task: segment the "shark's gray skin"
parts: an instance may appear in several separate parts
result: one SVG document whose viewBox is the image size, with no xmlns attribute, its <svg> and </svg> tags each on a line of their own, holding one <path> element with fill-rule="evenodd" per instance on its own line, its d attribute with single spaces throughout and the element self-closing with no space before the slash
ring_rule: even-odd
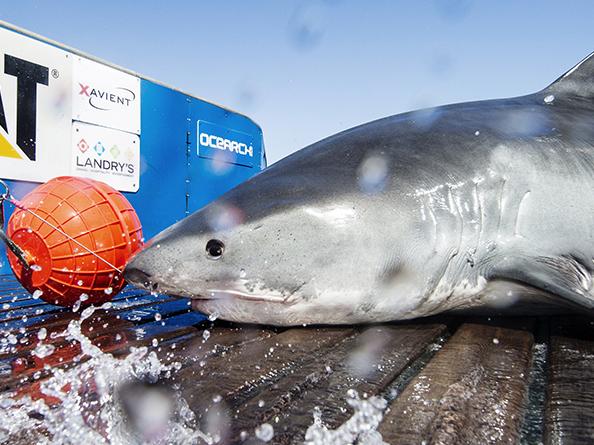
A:
<svg viewBox="0 0 594 445">
<path fill-rule="evenodd" d="M 227 320 L 278 325 L 363 323 L 407 319 L 460 309 L 497 309 L 529 303 L 529 311 L 537 312 L 550 304 L 590 310 L 594 307 L 592 280 L 594 253 L 594 57 L 590 56 L 547 88 L 537 93 L 522 97 L 457 104 L 393 116 L 350 129 L 311 145 L 277 163 L 160 234 L 127 266 L 126 277 L 132 283 L 164 292 L 193 298 L 193 308 Z"/>
</svg>

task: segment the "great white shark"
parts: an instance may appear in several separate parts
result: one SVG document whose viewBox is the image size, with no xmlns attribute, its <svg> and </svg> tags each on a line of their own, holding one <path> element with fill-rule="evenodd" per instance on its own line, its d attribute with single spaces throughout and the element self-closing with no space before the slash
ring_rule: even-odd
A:
<svg viewBox="0 0 594 445">
<path fill-rule="evenodd" d="M 535 313 L 550 306 L 590 311 L 594 306 L 592 275 L 594 268 L 594 56 L 590 55 L 544 90 L 520 97 L 455 104 L 391 116 L 344 131 L 290 155 L 156 236 L 125 268 L 128 282 L 160 292 L 192 298 L 194 309 L 232 321 L 279 325 L 367 323 L 427 316 L 447 311 L 477 309 L 492 311 L 519 308 Z"/>
</svg>

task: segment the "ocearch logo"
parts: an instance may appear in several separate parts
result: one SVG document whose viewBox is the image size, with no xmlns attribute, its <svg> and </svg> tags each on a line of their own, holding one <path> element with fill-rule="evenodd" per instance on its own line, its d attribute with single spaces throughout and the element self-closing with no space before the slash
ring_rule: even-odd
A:
<svg viewBox="0 0 594 445">
<path fill-rule="evenodd" d="M 211 148 L 233 152 L 241 155 L 253 157 L 253 147 L 244 143 L 214 135 L 204 132 L 200 132 L 199 139 L 200 145 Z"/>
</svg>

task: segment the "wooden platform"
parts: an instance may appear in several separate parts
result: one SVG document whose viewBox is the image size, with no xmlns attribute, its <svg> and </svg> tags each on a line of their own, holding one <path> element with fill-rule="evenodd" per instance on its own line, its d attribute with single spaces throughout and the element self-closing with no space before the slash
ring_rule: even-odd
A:
<svg viewBox="0 0 594 445">
<path fill-rule="evenodd" d="M 95 312 L 83 325 L 83 332 L 105 351 L 124 356 L 132 345 L 148 345 L 156 350 L 162 359 L 181 361 L 182 367 L 168 383 L 177 386 L 202 424 L 215 412 L 226 426 L 220 443 L 259 443 L 254 437 L 254 429 L 263 422 L 273 425 L 275 434 L 270 444 L 300 444 L 318 406 L 327 425 L 333 429 L 346 421 L 352 414 L 345 401 L 347 390 L 354 389 L 364 396 L 379 395 L 388 400 L 388 408 L 379 429 L 385 441 L 391 444 L 467 444 L 514 443 L 577 444 L 594 443 L 594 320 L 576 316 L 530 319 L 511 318 L 503 319 L 442 317 L 419 321 L 362 327 L 276 329 L 211 322 L 189 309 L 188 300 L 150 295 L 130 288 L 115 297 L 111 310 Z M 47 364 L 53 367 L 78 366 L 71 360 L 81 352 L 77 345 L 55 338 L 55 352 L 42 360 L 32 355 L 40 328 L 46 328 L 48 339 L 79 315 L 32 298 L 9 276 L 0 276 L 0 385 L 3 391 L 35 392 L 36 382 L 48 375 Z"/>
</svg>

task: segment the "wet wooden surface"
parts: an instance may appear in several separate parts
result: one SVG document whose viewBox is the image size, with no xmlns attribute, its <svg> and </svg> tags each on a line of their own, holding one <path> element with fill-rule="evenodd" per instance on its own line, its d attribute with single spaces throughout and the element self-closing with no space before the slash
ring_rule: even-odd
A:
<svg viewBox="0 0 594 445">
<path fill-rule="evenodd" d="M 573 444 L 594 443 L 594 331 L 593 320 L 580 317 L 564 317 L 555 320 L 551 332 L 549 359 L 549 375 L 545 430 L 546 443 L 557 444 Z"/>
<path fill-rule="evenodd" d="M 531 333 L 520 329 L 511 329 L 479 324 L 463 324 L 407 386 L 400 396 L 390 405 L 380 430 L 388 443 L 409 444 L 419 443 L 419 439 L 428 443 L 452 444 L 463 443 L 518 443 L 521 436 L 522 411 L 526 401 L 533 337 Z"/>
<path fill-rule="evenodd" d="M 146 346 L 156 351 L 162 361 L 179 363 L 180 368 L 166 384 L 178 390 L 195 413 L 201 430 L 220 435 L 220 443 L 259 443 L 253 431 L 264 422 L 274 426 L 273 444 L 300 444 L 318 409 L 327 428 L 334 429 L 345 423 L 353 413 L 346 401 L 349 390 L 356 390 L 361 397 L 380 396 L 388 402 L 379 430 L 385 442 L 392 444 L 577 444 L 594 443 L 594 320 L 573 316 L 534 319 L 516 318 L 437 317 L 426 320 L 361 327 L 301 327 L 288 329 L 234 325 L 219 321 L 210 321 L 191 311 L 186 300 L 148 294 L 129 288 L 114 298 L 112 309 L 98 310 L 82 324 L 82 332 L 104 351 L 124 357 L 132 346 Z M 0 390 L 37 396 L 38 385 L 57 367 L 69 368 L 83 361 L 78 344 L 59 334 L 81 315 L 32 299 L 11 277 L 0 276 Z M 32 354 L 42 331 L 56 350 L 43 359 Z"/>
</svg>

